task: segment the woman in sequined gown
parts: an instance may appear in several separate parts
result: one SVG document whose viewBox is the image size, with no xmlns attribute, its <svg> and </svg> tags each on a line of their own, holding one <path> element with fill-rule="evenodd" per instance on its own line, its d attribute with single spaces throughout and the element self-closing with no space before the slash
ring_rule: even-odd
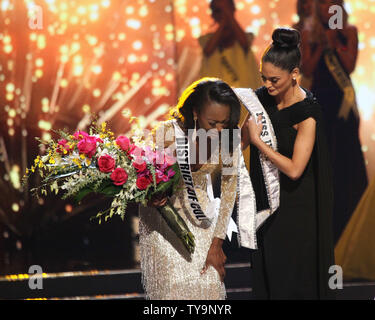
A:
<svg viewBox="0 0 375 320">
<path fill-rule="evenodd" d="M 203 211 L 205 211 L 209 202 L 207 191 L 207 174 L 211 175 L 211 181 L 220 181 L 221 199 L 219 213 L 210 225 L 197 220 L 188 207 L 189 203 L 182 178 L 177 192 L 168 198 L 194 235 L 196 247 L 193 254 L 189 254 L 177 237 L 169 228 L 154 206 L 163 205 L 165 198 L 153 199 L 150 207 L 140 207 L 140 243 L 142 278 L 147 298 L 159 300 L 164 299 L 168 300 L 225 299 L 226 295 L 223 279 L 225 274 L 224 265 L 226 258 L 222 249 L 222 243 L 225 238 L 228 225 L 235 202 L 237 175 L 222 175 L 222 163 L 221 158 L 218 164 L 208 162 L 191 164 L 191 169 L 196 193 Z M 172 115 L 172 119 L 162 123 L 155 131 L 156 142 L 163 141 L 164 146 L 157 146 L 165 148 L 175 142 L 173 121 L 176 121 L 186 135 L 187 129 L 200 128 L 207 130 L 216 128 L 219 132 L 224 128 L 233 129 L 237 127 L 241 107 L 239 101 L 229 86 L 220 80 L 210 78 L 198 81 L 190 86 L 181 97 L 177 109 Z M 209 140 L 207 146 L 207 159 L 218 150 L 211 150 Z M 199 151 L 199 140 L 197 139 L 197 151 Z M 181 104 L 181 99 L 185 99 Z"/>
</svg>

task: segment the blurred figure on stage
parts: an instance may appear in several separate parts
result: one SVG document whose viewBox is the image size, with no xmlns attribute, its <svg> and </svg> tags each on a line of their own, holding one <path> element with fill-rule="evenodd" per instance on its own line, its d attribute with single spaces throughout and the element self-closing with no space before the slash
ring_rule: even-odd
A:
<svg viewBox="0 0 375 320">
<path fill-rule="evenodd" d="M 217 26 L 215 33 L 209 33 L 200 37 L 199 42 L 203 51 L 203 55 L 200 76 L 218 77 L 233 87 L 239 87 L 256 89 L 262 85 L 259 73 L 259 65 L 251 49 L 251 47 L 254 37 L 252 33 L 246 33 L 235 18 L 235 4 L 233 0 L 211 0 L 210 7 L 212 13 L 212 17 Z M 243 107 L 241 110 L 240 124 L 246 118 L 247 112 Z M 243 152 L 245 160 L 249 158 L 249 147 Z M 247 166 L 249 169 L 249 163 L 247 162 Z"/>
<path fill-rule="evenodd" d="M 356 26 L 348 24 L 348 16 L 345 10 L 343 0 L 315 0 L 315 15 L 312 30 L 305 29 L 302 33 L 302 72 L 307 76 L 313 76 L 311 90 L 316 96 L 323 109 L 325 124 L 334 172 L 334 194 L 335 198 L 334 211 L 334 237 L 336 243 L 350 218 L 367 186 L 367 175 L 359 137 L 359 127 L 360 119 L 356 103 L 355 92 L 349 75 L 355 70 L 358 51 L 358 32 Z M 335 4 L 341 7 L 342 28 L 332 28 L 332 20 L 336 21 L 329 12 L 329 8 Z"/>
<path fill-rule="evenodd" d="M 304 30 L 312 30 L 314 14 L 314 0 L 297 0 L 297 14 L 299 18 L 299 21 L 291 27 L 297 30 L 302 34 Z M 300 86 L 306 89 L 311 89 L 312 76 L 306 77 L 301 71 L 299 81 Z"/>
<path fill-rule="evenodd" d="M 313 22 L 313 18 L 314 0 L 297 0 L 297 14 L 299 18 L 299 21 L 295 24 L 292 27 L 297 30 L 298 30 L 301 34 L 304 29 L 311 30 L 312 28 Z"/>
<path fill-rule="evenodd" d="M 163 206 L 167 200 L 167 196 L 163 194 L 160 198 L 153 198 L 149 203 L 149 207 L 140 206 L 140 238 L 141 266 L 146 294 L 149 299 L 165 300 L 221 300 L 226 298 L 225 286 L 223 282 L 225 274 L 224 264 L 227 259 L 222 249 L 222 245 L 225 238 L 234 204 L 237 190 L 237 169 L 234 174 L 223 173 L 223 160 L 219 151 L 210 140 L 204 141 L 192 138 L 192 143 L 188 145 L 186 157 L 190 160 L 190 145 L 195 144 L 198 151 L 205 147 L 208 161 L 201 161 L 197 150 L 194 164 L 187 164 L 193 174 L 184 173 L 184 180 L 187 175 L 189 180 L 195 184 L 188 190 L 181 175 L 180 182 L 176 192 L 169 196 L 169 201 L 177 211 L 195 237 L 195 252 L 190 254 L 184 247 L 158 211 L 154 207 Z M 237 97 L 229 85 L 218 79 L 204 78 L 195 82 L 185 89 L 176 108 L 171 113 L 171 119 L 160 124 L 155 131 L 156 143 L 159 148 L 166 148 L 187 136 L 189 129 L 195 131 L 201 129 L 205 131 L 216 129 L 219 135 L 223 128 L 229 129 L 231 133 L 237 126 L 240 114 L 240 103 Z M 221 180 L 220 195 L 221 201 L 215 218 L 210 222 L 199 220 L 193 212 L 192 208 L 197 208 L 195 203 L 191 203 L 191 190 L 195 190 L 203 212 L 207 214 L 212 203 L 209 199 L 209 188 L 216 180 L 217 175 Z M 233 146 L 233 156 L 239 152 L 238 147 Z M 216 153 L 218 161 L 211 161 Z"/>
<path fill-rule="evenodd" d="M 343 232 L 335 248 L 336 264 L 342 266 L 344 279 L 360 279 L 375 280 L 375 244 L 374 240 L 375 220 L 375 179 L 374 177 L 366 190 L 346 227 Z"/>
</svg>

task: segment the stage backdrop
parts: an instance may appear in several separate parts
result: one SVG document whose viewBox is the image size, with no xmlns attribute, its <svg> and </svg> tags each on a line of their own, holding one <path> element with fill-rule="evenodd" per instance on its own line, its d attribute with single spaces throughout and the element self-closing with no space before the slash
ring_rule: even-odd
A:
<svg viewBox="0 0 375 320">
<path fill-rule="evenodd" d="M 166 117 L 168 109 L 176 103 L 179 94 L 191 82 L 197 78 L 200 65 L 201 53 L 197 40 L 199 36 L 213 29 L 213 25 L 207 1 L 193 0 L 18 0 L 0 0 L 0 219 L 3 232 L 0 236 L 8 240 L 11 232 L 21 239 L 29 238 L 48 224 L 69 220 L 86 210 L 94 214 L 98 204 L 91 202 L 80 208 L 68 201 L 59 201 L 52 197 L 37 200 L 30 197 L 29 188 L 38 181 L 32 180 L 26 188 L 21 187 L 21 177 L 39 151 L 35 135 L 47 140 L 54 136 L 52 129 L 87 129 L 92 113 L 98 114 L 99 122 L 106 121 L 116 134 L 129 133 L 132 127 L 128 120 L 137 116 L 140 127 L 151 127 Z M 359 30 L 359 56 L 356 70 L 352 76 L 357 94 L 361 117 L 360 136 L 370 179 L 375 175 L 375 52 L 375 40 L 373 16 L 375 12 L 375 2 L 368 0 L 357 1 L 351 0 L 346 2 L 351 21 Z M 258 59 L 269 42 L 273 29 L 280 26 L 289 26 L 296 22 L 295 0 L 238 0 L 236 15 L 244 28 L 256 34 L 253 49 Z M 23 240 L 17 240 L 14 245 L 19 251 L 24 247 Z"/>
</svg>

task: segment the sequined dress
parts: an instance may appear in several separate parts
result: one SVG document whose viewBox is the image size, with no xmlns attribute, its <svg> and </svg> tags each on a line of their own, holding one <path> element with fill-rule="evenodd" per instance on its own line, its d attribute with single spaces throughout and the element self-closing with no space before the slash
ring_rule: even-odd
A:
<svg viewBox="0 0 375 320">
<path fill-rule="evenodd" d="M 235 201 L 237 177 L 236 175 L 223 175 L 221 179 L 221 202 L 219 214 L 210 225 L 197 220 L 187 207 L 188 201 L 182 178 L 177 191 L 169 200 L 176 209 L 194 235 L 196 246 L 195 251 L 191 256 L 170 229 L 162 217 L 155 208 L 139 206 L 140 220 L 140 244 L 142 279 L 147 299 L 158 300 L 221 300 L 226 298 L 225 285 L 221 282 L 218 272 L 211 265 L 205 274 L 200 273 L 204 265 L 213 237 L 224 239 Z M 207 174 L 211 174 L 212 181 L 217 181 L 218 176 L 220 179 L 222 164 L 205 163 L 198 171 L 192 172 L 195 188 L 201 207 L 205 210 L 209 201 L 207 193 Z M 156 135 L 160 132 L 164 133 L 174 127 L 170 120 L 161 124 L 162 131 L 156 131 Z M 167 138 L 164 146 L 168 144 Z"/>
</svg>

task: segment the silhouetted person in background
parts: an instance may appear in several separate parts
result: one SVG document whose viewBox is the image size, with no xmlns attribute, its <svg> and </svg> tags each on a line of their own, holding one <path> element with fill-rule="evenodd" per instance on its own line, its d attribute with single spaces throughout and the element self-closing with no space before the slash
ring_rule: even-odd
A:
<svg viewBox="0 0 375 320">
<path fill-rule="evenodd" d="M 358 32 L 356 27 L 348 23 L 348 16 L 343 6 L 343 1 L 337 0 L 315 0 L 315 16 L 312 30 L 305 29 L 302 33 L 302 70 L 304 75 L 312 77 L 312 83 L 311 90 L 317 98 L 323 109 L 325 124 L 334 173 L 334 194 L 335 198 L 334 209 L 334 229 L 335 243 L 338 240 L 345 226 L 350 218 L 367 186 L 367 175 L 359 137 L 359 124 L 360 120 L 356 102 L 354 89 L 349 75 L 355 70 L 358 50 Z M 332 14 L 328 13 L 331 5 L 338 5 L 342 8 L 343 29 L 331 29 L 329 25 Z"/>
</svg>

